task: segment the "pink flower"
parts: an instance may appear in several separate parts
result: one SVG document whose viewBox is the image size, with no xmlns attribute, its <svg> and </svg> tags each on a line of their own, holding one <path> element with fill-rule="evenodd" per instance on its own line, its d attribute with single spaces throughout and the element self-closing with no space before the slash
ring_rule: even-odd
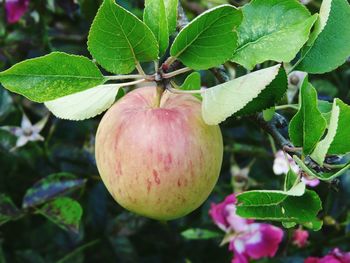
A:
<svg viewBox="0 0 350 263">
<path fill-rule="evenodd" d="M 299 169 L 300 170 L 298 166 L 290 155 L 286 154 L 281 150 L 275 154 L 275 158 L 273 166 L 273 170 L 276 175 L 287 174 L 290 168 L 296 173 L 299 173 Z"/>
<path fill-rule="evenodd" d="M 283 230 L 270 224 L 256 223 L 252 220 L 241 218 L 236 213 L 236 198 L 234 194 L 227 196 L 223 202 L 218 204 L 212 204 L 209 213 L 216 225 L 224 231 L 226 232 L 229 239 L 229 250 L 234 252 L 234 257 L 231 263 L 248 263 L 249 259 L 259 259 L 265 257 L 274 257 L 279 245 L 283 238 Z"/>
<path fill-rule="evenodd" d="M 304 263 L 349 263 L 350 261 L 350 252 L 343 252 L 338 248 L 334 248 L 329 254 L 322 258 L 316 257 L 310 257 L 306 259 L 305 259 Z"/>
<path fill-rule="evenodd" d="M 304 175 L 301 180 L 307 185 L 311 187 L 316 187 L 318 184 L 319 186 L 320 180 L 316 178 L 306 178 Z"/>
<path fill-rule="evenodd" d="M 20 19 L 28 9 L 29 5 L 29 0 L 5 0 L 5 6 L 7 18 L 7 22 L 11 24 L 15 23 L 20 20 Z"/>
<path fill-rule="evenodd" d="M 309 235 L 308 231 L 300 229 L 296 229 L 293 234 L 293 239 L 292 237 L 293 243 L 293 244 L 300 248 L 305 247 L 307 243 Z"/>
</svg>

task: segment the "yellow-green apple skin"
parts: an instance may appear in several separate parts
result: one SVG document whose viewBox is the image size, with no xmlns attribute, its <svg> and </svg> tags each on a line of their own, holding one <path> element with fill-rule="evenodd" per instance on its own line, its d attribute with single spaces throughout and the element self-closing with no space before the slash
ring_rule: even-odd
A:
<svg viewBox="0 0 350 263">
<path fill-rule="evenodd" d="M 206 200 L 213 189 L 218 179 L 222 163 L 223 151 L 222 135 L 219 126 L 210 126 L 204 123 L 201 113 L 201 101 L 189 94 L 174 94 L 166 91 L 161 98 L 160 105 L 157 101 L 157 92 L 155 87 L 143 87 L 130 92 L 111 107 L 104 116 L 98 128 L 96 139 L 96 159 L 99 172 L 106 187 L 117 202 L 126 209 L 135 213 L 158 220 L 169 220 L 181 217 L 191 212 L 197 208 Z"/>
</svg>

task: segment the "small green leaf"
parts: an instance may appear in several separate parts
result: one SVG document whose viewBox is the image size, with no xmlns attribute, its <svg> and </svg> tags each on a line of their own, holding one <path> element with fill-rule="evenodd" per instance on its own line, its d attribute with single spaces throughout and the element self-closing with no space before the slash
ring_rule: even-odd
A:
<svg viewBox="0 0 350 263">
<path fill-rule="evenodd" d="M 56 174 L 52 174 L 42 179 L 35 184 L 29 189 L 27 191 L 23 199 L 23 205 L 22 203 L 23 208 L 26 208 L 40 205 L 59 196 L 66 194 L 66 193 L 81 187 L 86 183 L 86 179 L 80 179 L 72 174 L 66 173 L 58 173 Z"/>
<path fill-rule="evenodd" d="M 186 78 L 184 82 L 181 86 L 181 90 L 200 90 L 201 86 L 201 78 L 200 73 L 196 72 L 193 72 Z"/>
<path fill-rule="evenodd" d="M 335 99 L 335 102 L 339 109 L 340 110 L 339 115 L 336 134 L 333 140 L 327 153 L 328 154 L 335 154 L 337 155 L 346 154 L 350 152 L 350 128 L 349 124 L 350 118 L 350 106 L 346 104 L 339 99 Z"/>
<path fill-rule="evenodd" d="M 168 24 L 168 31 L 170 35 L 176 31 L 177 24 L 178 8 L 178 0 L 164 0 Z"/>
<path fill-rule="evenodd" d="M 154 35 L 150 29 L 140 20 L 133 14 L 116 4 L 114 0 L 105 0 L 98 11 L 90 30 L 88 41 L 88 48 L 91 54 L 102 67 L 111 72 L 117 74 L 128 74 L 134 70 L 138 62 L 145 62 L 157 59 L 159 51 L 158 45 Z"/>
<path fill-rule="evenodd" d="M 21 212 L 13 202 L 11 198 L 8 196 L 4 194 L 0 194 L 0 226 L 12 220 L 16 220 L 17 219 L 21 216 Z"/>
<path fill-rule="evenodd" d="M 197 229 L 189 229 L 185 231 L 184 230 L 181 234 L 185 239 L 192 240 L 204 240 L 216 238 L 223 236 L 220 233 L 204 229 L 200 229 L 196 228 Z"/>
<path fill-rule="evenodd" d="M 280 101 L 286 92 L 288 88 L 288 78 L 285 70 L 281 67 L 278 74 L 274 80 L 255 98 L 251 101 L 242 109 L 235 114 L 235 116 L 244 116 L 254 114 L 275 106 L 276 103 Z"/>
<path fill-rule="evenodd" d="M 265 61 L 270 60 L 281 62 L 288 62 L 292 60 L 307 41 L 312 27 L 317 18 L 317 15 L 311 16 L 308 10 L 297 1 L 263 0 L 254 0 L 243 7 L 243 19 L 242 23 L 238 29 L 239 43 L 232 60 L 242 65 L 248 69 L 252 69 L 256 65 Z"/>
<path fill-rule="evenodd" d="M 231 58 L 237 45 L 237 34 L 235 30 L 240 23 L 242 18 L 242 13 L 234 7 L 229 5 L 223 5 L 205 12 L 196 18 L 181 31 L 175 39 L 170 52 L 172 57 L 177 58 L 187 66 L 193 69 L 198 70 L 207 69 L 222 64 Z"/>
<path fill-rule="evenodd" d="M 87 58 L 81 56 L 71 55 L 59 52 L 53 52 L 51 54 L 41 57 L 24 61 L 17 64 L 5 71 L 0 73 L 0 81 L 6 89 L 24 96 L 33 101 L 40 102 L 44 102 L 85 90 L 104 83 L 106 80 L 101 73 L 96 65 Z"/>
<path fill-rule="evenodd" d="M 281 65 L 277 65 L 272 67 L 256 71 L 225 83 L 208 89 L 202 94 L 203 99 L 202 108 L 202 114 L 205 122 L 210 125 L 214 125 L 218 124 L 237 112 L 241 110 L 249 103 L 259 96 L 264 89 L 273 81 L 278 74 Z"/>
<path fill-rule="evenodd" d="M 350 152 L 349 127 L 350 111 L 350 107 L 344 103 L 339 99 L 335 99 L 334 101 L 327 133 L 324 139 L 318 143 L 314 151 L 311 155 L 311 158 L 316 161 L 319 165 L 323 165 L 323 163 L 327 154 L 345 154 Z"/>
<path fill-rule="evenodd" d="M 263 110 L 263 119 L 267 122 L 271 121 L 273 119 L 275 112 L 276 112 L 275 107 L 270 107 L 272 108 L 269 108 L 265 110 Z"/>
<path fill-rule="evenodd" d="M 320 229 L 322 225 L 322 221 L 317 218 L 317 213 L 322 209 L 321 201 L 317 194 L 307 189 L 303 196 L 289 196 L 285 194 L 254 191 L 245 192 L 237 196 L 238 202 L 237 211 L 237 215 L 247 218 L 262 220 L 271 220 L 283 222 L 301 224 L 316 231 Z"/>
<path fill-rule="evenodd" d="M 45 105 L 56 117 L 64 119 L 73 120 L 82 120 L 94 117 L 100 114 L 112 106 L 116 98 L 116 96 L 120 87 L 117 83 L 114 85 L 103 85 L 99 86 L 80 92 L 54 100 L 46 102 Z"/>
<path fill-rule="evenodd" d="M 333 169 L 332 172 L 316 172 L 312 169 L 308 167 L 305 163 L 296 156 L 292 156 L 295 161 L 305 173 L 312 177 L 315 177 L 323 181 L 329 181 L 334 179 L 342 175 L 346 172 L 347 172 L 350 167 L 350 162 L 346 164 L 344 164 L 344 167 L 336 170 Z"/>
<path fill-rule="evenodd" d="M 328 72 L 333 70 L 343 64 L 350 55 L 350 27 L 349 29 L 350 21 L 350 6 L 347 0 L 324 0 L 321 7 L 319 19 L 316 24 L 315 31 L 312 35 L 311 39 L 305 49 L 302 53 L 302 57 L 297 64 L 296 69 L 307 72 L 317 74 Z"/>
<path fill-rule="evenodd" d="M 83 211 L 79 203 L 74 200 L 70 198 L 64 197 L 56 199 L 51 202 L 46 204 L 38 210 L 38 212 L 63 229 L 69 231 L 76 233 L 80 232 L 79 231 L 79 226 Z"/>
<path fill-rule="evenodd" d="M 308 78 L 305 78 L 300 90 L 299 100 L 300 108 L 296 114 L 291 121 L 289 127 L 289 134 L 292 141 L 295 146 L 299 146 L 303 147 L 303 152 L 306 154 L 310 154 L 317 144 L 322 137 L 325 131 L 327 126 L 327 122 L 318 108 L 317 92 L 308 81 Z"/>
<path fill-rule="evenodd" d="M 169 43 L 169 36 L 168 21 L 166 13 L 165 5 L 164 0 L 145 0 L 144 19 L 145 24 L 151 29 L 155 36 L 158 42 L 160 56 L 162 56 L 165 52 L 168 47 Z"/>
<path fill-rule="evenodd" d="M 290 169 L 285 177 L 284 188 L 285 191 L 289 191 L 290 190 L 294 187 L 300 182 L 300 178 L 299 177 L 292 169 Z"/>
</svg>

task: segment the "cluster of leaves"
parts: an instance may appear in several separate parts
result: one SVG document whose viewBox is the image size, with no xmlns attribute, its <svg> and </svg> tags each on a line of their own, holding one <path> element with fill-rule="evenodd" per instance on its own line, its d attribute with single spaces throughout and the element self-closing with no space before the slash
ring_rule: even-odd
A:
<svg viewBox="0 0 350 263">
<path fill-rule="evenodd" d="M 237 71 L 246 72 L 243 68 L 254 71 L 229 81 L 206 90 L 202 95 L 204 120 L 209 124 L 223 123 L 226 153 L 239 156 L 239 164 L 245 164 L 250 159 L 243 156 L 262 153 L 263 157 L 255 166 L 256 179 L 261 182 L 266 181 L 263 188 L 279 188 L 276 179 L 271 179 L 271 170 L 263 167 L 271 166 L 271 162 L 265 162 L 270 153 L 258 146 L 265 138 L 250 131 L 249 125 L 242 120 L 226 119 L 233 115 L 237 117 L 246 116 L 272 108 L 282 99 L 287 89 L 287 73 L 294 69 L 316 74 L 328 72 L 343 64 L 350 54 L 348 43 L 350 39 L 348 27 L 350 16 L 349 4 L 344 0 L 324 0 L 319 14 L 311 15 L 307 9 L 296 1 L 256 0 L 238 9 L 228 5 L 219 6 L 204 13 L 192 21 L 176 36 L 176 23 L 177 1 L 147 1 L 144 12 L 134 9 L 139 18 L 143 15 L 143 21 L 122 7 L 129 9 L 138 6 L 142 9 L 143 3 L 136 3 L 133 7 L 128 3 L 105 0 L 97 13 L 88 36 L 88 50 L 99 65 L 112 74 L 130 74 L 136 69 L 140 72 L 130 75 L 105 76 L 103 70 L 88 58 L 59 52 L 22 62 L 0 74 L 0 81 L 6 89 L 24 96 L 35 102 L 44 102 L 47 108 L 60 118 L 80 120 L 93 117 L 107 109 L 113 104 L 120 88 L 133 85 L 154 78 L 161 72 L 164 78 L 169 74 L 165 69 L 177 60 L 190 69 L 196 71 L 185 79 L 180 89 L 186 91 L 199 89 L 201 85 L 213 86 L 214 81 L 210 79 L 207 69 L 226 63 L 228 68 L 239 64 Z M 87 135 L 96 128 L 96 120 L 86 121 L 81 124 L 69 124 L 56 120 L 51 131 L 70 130 L 73 135 L 63 135 L 62 145 L 46 145 L 43 152 L 33 147 L 29 150 L 20 152 L 14 161 L 6 151 L 11 141 L 3 132 L 0 136 L 2 150 L 7 155 L 0 158 L 1 164 L 9 163 L 8 167 L 14 167 L 23 162 L 15 172 L 1 167 L 1 174 L 36 174 L 38 157 L 49 159 L 39 177 L 45 177 L 28 190 L 33 179 L 26 179 L 14 201 L 18 203 L 23 199 L 20 210 L 9 197 L 17 188 L 6 189 L 7 179 L 1 191 L 6 191 L 10 195 L 2 195 L 0 205 L 0 223 L 8 223 L 10 232 L 19 221 L 33 220 L 30 215 L 40 214 L 69 232 L 83 234 L 77 229 L 82 212 L 80 205 L 70 197 L 73 190 L 87 187 L 85 183 L 95 171 L 86 168 L 94 165 L 92 158 L 82 146 L 81 138 L 76 148 L 66 148 L 82 135 L 87 140 Z M 325 181 L 332 180 L 348 170 L 347 161 L 334 164 L 329 162 L 329 155 L 342 155 L 349 152 L 346 121 L 349 117 L 349 107 L 338 98 L 332 103 L 320 100 L 310 82 L 320 91 L 315 81 L 315 76 L 311 75 L 303 81 L 299 98 L 298 112 L 291 121 L 289 133 L 294 146 L 301 148 L 294 157 L 305 173 Z M 307 190 L 298 176 L 290 172 L 286 178 L 281 191 L 252 191 L 241 194 L 238 198 L 241 204 L 237 211 L 241 216 L 265 220 L 280 220 L 286 228 L 300 224 L 315 230 L 320 229 L 322 222 L 317 217 L 322 204 L 316 192 Z M 108 235 L 107 241 L 115 250 L 118 258 L 126 261 L 135 259 L 133 243 L 143 254 L 147 247 L 143 235 L 152 233 L 152 226 L 157 229 L 158 237 L 146 241 L 153 245 L 164 238 L 170 241 L 167 251 L 173 251 L 175 247 L 181 250 L 174 258 L 184 255 L 202 262 L 230 258 L 212 249 L 212 254 L 206 257 L 200 255 L 211 242 L 196 245 L 187 243 L 179 236 L 179 232 L 192 226 L 208 226 L 207 203 L 200 218 L 200 213 L 173 224 L 170 230 L 154 223 L 148 223 L 148 230 L 140 230 L 145 222 L 122 213 L 117 219 L 108 214 L 109 229 L 102 228 Z M 96 224 L 107 225 L 106 212 L 106 194 L 101 183 L 89 188 L 90 194 L 85 194 L 88 201 L 80 199 L 84 204 L 86 214 L 82 228 L 98 232 L 102 227 L 86 221 L 96 220 Z M 0 90 L 0 121 L 9 122 L 10 117 L 18 113 L 8 92 Z M 224 179 L 217 187 L 214 196 L 220 196 L 232 190 L 228 187 L 230 166 L 229 155 L 223 166 Z M 73 48 L 51 46 L 55 41 L 42 38 L 49 42 L 36 55 L 55 50 L 86 54 L 86 50 L 81 50 L 81 43 Z M 183 233 L 186 239 L 208 239 L 218 237 L 217 233 L 198 229 L 191 229 Z M 333 194 L 322 208 L 325 215 L 341 206 L 341 193 Z M 80 1 L 81 10 L 87 19 L 92 19 L 94 15 L 91 1 Z M 174 253 L 158 252 L 157 259 L 168 258 Z M 30 109 L 34 112 L 43 112 L 43 107 L 31 104 Z M 343 214 L 339 211 L 332 215 L 347 224 Z M 164 63 L 165 67 L 153 69 L 153 61 Z M 45 175 L 62 171 L 76 173 L 80 176 L 64 174 Z M 126 83 L 110 83 L 125 79 L 136 79 Z M 319 194 L 324 195 L 329 190 L 325 186 Z M 101 235 L 89 233 L 90 237 L 101 238 Z M 10 49 L 11 42 L 5 42 L 5 49 Z M 285 62 L 284 67 L 278 64 L 272 62 Z M 108 250 L 104 259 L 110 260 Z M 8 221 L 20 219 L 12 224 Z M 133 242 L 128 238 L 135 235 Z M 34 168 L 28 162 L 36 163 Z M 13 249 L 7 244 L 7 251 Z M 76 26 L 77 33 L 82 28 Z M 337 203 L 332 206 L 333 198 Z M 195 246 L 192 251 L 188 246 Z M 47 12 L 55 12 L 48 8 Z"/>
</svg>

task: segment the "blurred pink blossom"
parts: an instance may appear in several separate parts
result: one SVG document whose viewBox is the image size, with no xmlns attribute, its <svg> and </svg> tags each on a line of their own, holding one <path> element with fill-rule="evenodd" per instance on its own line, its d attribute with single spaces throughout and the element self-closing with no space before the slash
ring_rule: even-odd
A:
<svg viewBox="0 0 350 263">
<path fill-rule="evenodd" d="M 212 204 L 209 213 L 216 225 L 228 234 L 229 250 L 234 252 L 234 257 L 231 263 L 248 263 L 250 259 L 259 259 L 265 257 L 274 257 L 279 245 L 283 238 L 283 230 L 270 224 L 256 223 L 252 220 L 241 218 L 236 213 L 236 198 L 234 194 L 227 196 L 223 202 L 218 204 Z"/>
<path fill-rule="evenodd" d="M 308 231 L 301 229 L 296 229 L 293 234 L 292 241 L 294 245 L 300 248 L 305 247 L 307 244 L 307 240 L 308 242 L 309 235 Z"/>
<path fill-rule="evenodd" d="M 287 174 L 290 168 L 296 173 L 299 173 L 299 168 L 298 166 L 290 155 L 286 154 L 281 150 L 275 154 L 274 164 L 273 165 L 273 170 L 276 175 Z"/>
<path fill-rule="evenodd" d="M 301 181 L 302 180 L 307 186 L 314 187 L 316 187 L 318 184 L 319 186 L 320 180 L 316 178 L 310 178 L 302 177 Z"/>
<path fill-rule="evenodd" d="M 310 257 L 306 259 L 305 259 L 304 263 L 349 263 L 350 261 L 350 252 L 342 252 L 339 248 L 335 248 L 327 255 L 321 258 L 317 257 Z"/>
<path fill-rule="evenodd" d="M 275 157 L 273 165 L 273 170 L 276 175 L 287 174 L 290 168 L 291 169 L 296 173 L 300 173 L 300 169 L 299 166 L 298 166 L 290 155 L 286 154 L 281 150 L 275 154 Z M 307 185 L 311 187 L 315 187 L 320 183 L 319 179 L 315 178 L 309 178 L 303 177 L 301 180 Z"/>
<path fill-rule="evenodd" d="M 15 23 L 20 20 L 21 17 L 27 12 L 29 5 L 29 0 L 5 0 L 5 5 L 7 20 L 7 22 L 11 24 Z"/>
</svg>

